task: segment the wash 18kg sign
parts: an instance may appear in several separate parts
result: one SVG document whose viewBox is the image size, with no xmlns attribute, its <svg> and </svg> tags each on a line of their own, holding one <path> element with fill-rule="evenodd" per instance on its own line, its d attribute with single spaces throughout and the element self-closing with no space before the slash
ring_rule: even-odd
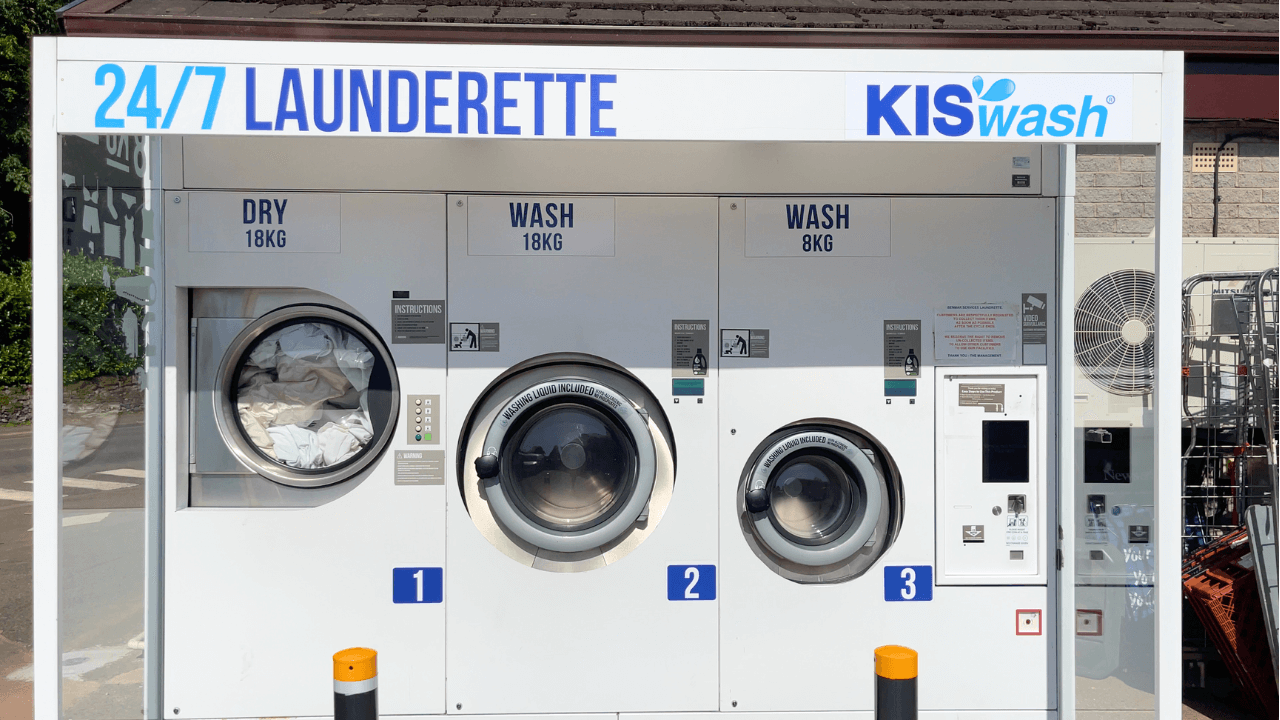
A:
<svg viewBox="0 0 1280 720">
<path fill-rule="evenodd" d="M 59 66 L 60 131 L 90 133 L 415 137 L 695 140 L 833 141 L 837 140 L 1006 141 L 1133 141 L 1135 74 L 1095 74 L 848 72 L 836 70 L 690 69 L 556 65 L 481 67 L 448 64 L 447 50 L 430 54 L 441 65 L 322 65 L 286 62 L 255 64 L 60 61 Z"/>
</svg>

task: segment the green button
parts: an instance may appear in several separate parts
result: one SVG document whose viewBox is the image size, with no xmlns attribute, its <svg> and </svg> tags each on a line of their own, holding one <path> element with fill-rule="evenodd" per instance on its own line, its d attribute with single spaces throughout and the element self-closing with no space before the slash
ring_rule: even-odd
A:
<svg viewBox="0 0 1280 720">
<path fill-rule="evenodd" d="M 432 437 L 431 433 L 427 433 L 426 435 L 425 433 L 425 440 L 427 441 L 431 441 Z"/>
<path fill-rule="evenodd" d="M 421 434 L 417 434 L 416 436 L 415 434 L 415 440 L 418 441 L 422 441 L 423 437 Z"/>
</svg>

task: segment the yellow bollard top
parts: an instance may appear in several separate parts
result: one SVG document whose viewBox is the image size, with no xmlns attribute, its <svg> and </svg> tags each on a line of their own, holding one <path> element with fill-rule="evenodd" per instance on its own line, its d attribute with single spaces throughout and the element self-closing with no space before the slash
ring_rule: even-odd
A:
<svg viewBox="0 0 1280 720">
<path fill-rule="evenodd" d="M 377 673 L 376 664 L 377 652 L 371 649 L 365 648 L 350 648 L 338 652 L 333 655 L 334 667 L 334 677 L 335 681 L 352 682 L 367 680 L 375 677 Z"/>
<path fill-rule="evenodd" d="M 918 673 L 918 653 L 912 649 L 901 646 L 889 645 L 876 648 L 875 653 L 875 670 L 877 675 L 884 678 L 896 680 L 915 679 Z"/>
</svg>

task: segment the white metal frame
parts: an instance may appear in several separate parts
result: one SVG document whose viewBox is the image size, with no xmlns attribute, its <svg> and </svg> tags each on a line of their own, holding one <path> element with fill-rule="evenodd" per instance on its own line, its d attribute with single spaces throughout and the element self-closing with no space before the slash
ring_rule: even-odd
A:
<svg viewBox="0 0 1280 720">
<path fill-rule="evenodd" d="M 1112 142 L 1158 144 L 1156 255 L 1158 301 L 1156 351 L 1157 478 L 1180 478 L 1179 401 L 1183 104 L 1183 52 L 1058 51 L 822 50 L 711 48 L 557 47 L 154 40 L 97 38 L 36 38 L 33 42 L 32 102 L 33 234 L 33 374 L 36 412 L 33 425 L 35 705 L 36 720 L 61 718 L 60 568 L 61 488 L 60 450 L 62 317 L 62 246 L 59 230 L 59 133 L 95 131 L 70 125 L 58 103 L 62 63 L 117 62 L 253 63 L 299 65 L 406 66 L 612 69 L 667 72 L 705 89 L 708 77 L 741 78 L 743 72 L 796 74 L 811 77 L 851 72 L 928 73 L 955 66 L 982 73 L 1134 74 L 1134 124 L 1150 128 L 1140 136 Z M 1180 650 L 1181 624 L 1178 483 L 1155 482 L 1157 548 L 1157 627 L 1156 712 L 1159 717 L 1177 717 L 1181 703 Z M 1073 346 L 1068 310 L 1073 304 L 1073 147 L 1066 144 L 1062 158 L 1063 190 L 1059 208 L 1062 244 L 1059 259 L 1060 358 Z M 1073 582 L 1062 582 L 1060 717 L 1074 717 L 1073 623 L 1068 620 L 1074 607 Z M 1059 455 L 1061 478 L 1075 472 L 1072 436 L 1061 429 L 1071 427 L 1072 372 L 1061 372 L 1058 381 Z M 148 652 L 146 717 L 159 717 L 158 663 L 152 661 Z M 149 587 L 146 607 L 148 648 L 156 649 L 161 598 Z M 147 508 L 158 500 L 160 451 L 148 456 Z M 160 557 L 159 535 L 149 535 L 146 555 L 151 579 Z M 1072 503 L 1063 503 L 1059 520 L 1061 527 L 1074 528 Z M 1063 552 L 1063 577 L 1074 578 L 1073 552 Z M 163 367 L 162 358 L 155 357 L 150 367 Z M 710 136 L 702 139 L 745 139 Z"/>
</svg>

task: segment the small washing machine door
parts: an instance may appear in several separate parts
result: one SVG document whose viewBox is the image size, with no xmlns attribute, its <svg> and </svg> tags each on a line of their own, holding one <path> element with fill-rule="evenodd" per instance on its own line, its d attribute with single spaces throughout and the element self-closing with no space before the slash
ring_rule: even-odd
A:
<svg viewBox="0 0 1280 720">
<path fill-rule="evenodd" d="M 848 579 L 864 572 L 888 547 L 900 516 L 897 474 L 881 448 L 863 434 L 840 426 L 796 425 L 774 433 L 759 446 L 744 471 L 738 498 L 744 530 L 757 555 L 780 574 L 798 581 L 830 582 Z"/>
<path fill-rule="evenodd" d="M 389 352 L 375 331 L 355 316 L 335 308 L 311 303 L 278 308 L 249 323 L 229 344 L 223 356 L 214 386 L 217 429 L 236 459 L 249 470 L 289 487 L 311 488 L 327 486 L 353 478 L 371 465 L 380 455 L 393 434 L 399 406 L 398 379 Z"/>
<path fill-rule="evenodd" d="M 473 475 L 481 507 L 472 507 L 472 495 L 468 495 L 469 512 L 485 514 L 504 532 L 523 541 L 525 552 L 504 546 L 508 554 L 553 554 L 563 561 L 602 554 L 633 532 L 638 522 L 648 521 L 655 494 L 667 499 L 673 479 L 672 453 L 664 418 L 651 416 L 656 403 L 639 382 L 615 366 L 585 362 L 562 362 L 535 366 L 512 372 L 489 389 L 474 410 L 462 464 L 465 475 Z"/>
</svg>

